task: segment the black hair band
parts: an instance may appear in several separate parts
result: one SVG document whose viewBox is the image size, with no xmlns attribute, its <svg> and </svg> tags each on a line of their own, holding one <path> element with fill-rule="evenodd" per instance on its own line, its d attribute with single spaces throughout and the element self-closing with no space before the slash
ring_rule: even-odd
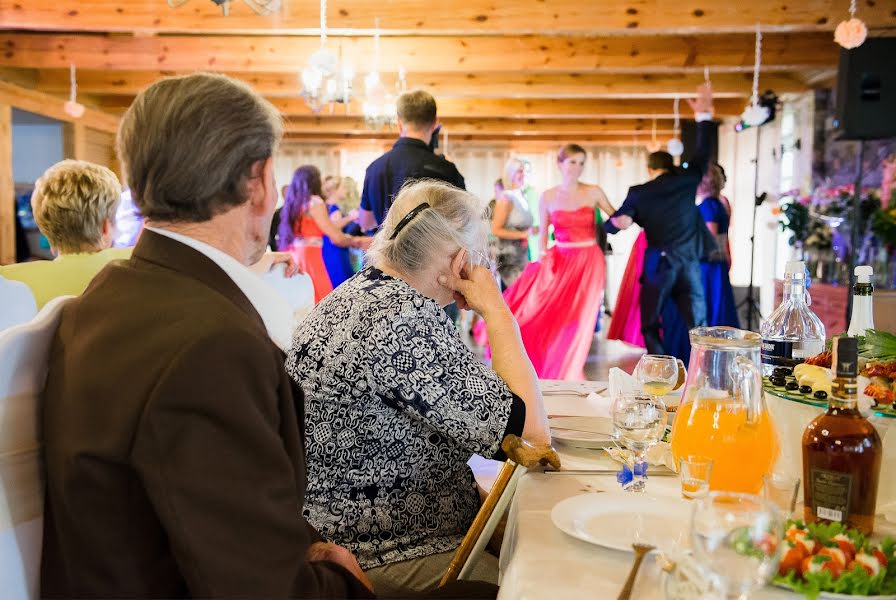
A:
<svg viewBox="0 0 896 600">
<path fill-rule="evenodd" d="M 419 213 L 430 207 L 429 203 L 423 202 L 410 211 L 408 214 L 404 216 L 395 228 L 389 239 L 393 240 L 397 237 L 401 230 L 405 228 Z"/>
</svg>

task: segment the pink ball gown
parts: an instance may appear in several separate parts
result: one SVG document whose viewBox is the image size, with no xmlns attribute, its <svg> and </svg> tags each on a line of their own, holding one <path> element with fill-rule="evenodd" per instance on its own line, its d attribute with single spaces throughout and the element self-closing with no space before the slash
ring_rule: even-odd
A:
<svg viewBox="0 0 896 600">
<path fill-rule="evenodd" d="M 645 347 L 645 343 L 641 328 L 640 297 L 641 289 L 640 279 L 643 269 L 643 259 L 647 245 L 645 232 L 641 231 L 632 248 L 621 283 L 607 337 L 611 340 L 620 340 L 639 347 Z"/>
<path fill-rule="evenodd" d="M 605 258 L 596 242 L 594 208 L 585 206 L 575 210 L 558 210 L 551 213 L 549 218 L 554 227 L 554 233 L 557 243 L 549 249 L 539 262 L 530 263 L 514 284 L 504 292 L 504 298 L 518 321 L 523 343 L 539 377 L 546 379 L 584 379 L 583 368 L 592 343 L 596 322 L 600 312 L 605 280 Z"/>
</svg>

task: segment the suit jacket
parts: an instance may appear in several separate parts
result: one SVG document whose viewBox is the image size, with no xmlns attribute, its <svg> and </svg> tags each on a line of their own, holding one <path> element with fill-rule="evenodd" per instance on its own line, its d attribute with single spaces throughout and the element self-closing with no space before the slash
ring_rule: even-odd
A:
<svg viewBox="0 0 896 600">
<path fill-rule="evenodd" d="M 716 125 L 710 121 L 697 122 L 696 149 L 688 168 L 664 174 L 644 184 L 631 187 L 623 204 L 613 216 L 628 215 L 644 229 L 649 247 L 688 259 L 696 259 L 710 251 L 716 244 L 695 203 L 697 188 L 708 166 L 711 149 L 716 143 L 717 132 Z M 607 232 L 615 233 L 619 230 L 608 220 L 604 226 Z"/>
<path fill-rule="evenodd" d="M 269 340 L 260 316 L 232 280 L 214 262 L 192 248 L 148 230 L 143 232 L 130 260 L 113 262 L 97 276 L 83 295 L 65 306 L 50 355 L 42 425 L 46 450 L 47 492 L 41 584 L 43 597 L 266 597 L 371 597 L 371 593 L 336 563 L 306 561 L 307 547 L 320 538 L 302 516 L 306 478 L 303 445 L 303 398 L 284 370 L 284 354 Z"/>
</svg>

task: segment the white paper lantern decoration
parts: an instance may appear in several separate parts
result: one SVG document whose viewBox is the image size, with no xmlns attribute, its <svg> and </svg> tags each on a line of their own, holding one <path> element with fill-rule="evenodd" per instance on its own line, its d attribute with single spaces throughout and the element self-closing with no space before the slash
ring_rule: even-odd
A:
<svg viewBox="0 0 896 600">
<path fill-rule="evenodd" d="M 770 115 L 770 111 L 768 107 L 762 106 L 758 104 L 752 104 L 744 110 L 741 116 L 744 123 L 752 127 L 758 126 L 764 124 L 768 119 Z"/>
<path fill-rule="evenodd" d="M 836 43 L 847 49 L 853 49 L 863 44 L 867 37 L 867 28 L 863 21 L 857 18 L 852 18 L 847 21 L 843 21 L 836 27 L 834 38 Z"/>
<path fill-rule="evenodd" d="M 669 140 L 667 147 L 668 152 L 674 157 L 677 157 L 682 155 L 684 151 L 684 146 L 681 140 L 676 137 Z"/>
</svg>

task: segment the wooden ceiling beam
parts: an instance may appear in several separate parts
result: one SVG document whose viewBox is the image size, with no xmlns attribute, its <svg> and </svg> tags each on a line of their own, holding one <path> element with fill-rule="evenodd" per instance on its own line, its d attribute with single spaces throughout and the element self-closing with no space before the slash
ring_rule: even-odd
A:
<svg viewBox="0 0 896 600">
<path fill-rule="evenodd" d="M 438 98 L 461 98 L 465 97 L 492 98 L 636 98 L 642 97 L 667 98 L 693 95 L 697 85 L 703 82 L 703 73 L 634 73 L 630 74 L 574 73 L 477 72 L 468 74 L 452 73 L 408 73 L 407 82 L 408 89 L 424 88 Z M 161 78 L 185 73 L 170 71 L 116 71 L 89 69 L 79 69 L 77 74 L 78 90 L 84 93 L 100 95 L 134 95 Z M 295 97 L 301 89 L 298 73 L 292 72 L 249 73 L 231 72 L 225 74 L 247 82 L 258 92 L 269 97 Z M 749 97 L 751 91 L 752 73 L 718 73 L 711 75 L 715 97 Z M 760 80 L 763 89 L 773 89 L 777 94 L 802 92 L 811 88 L 794 73 L 763 73 Z M 36 72 L 34 88 L 51 93 L 67 93 L 69 88 L 69 69 L 44 69 Z M 396 87 L 397 74 L 384 72 L 382 79 L 388 90 Z M 360 73 L 354 80 L 359 87 L 363 78 Z M 7 72 L 17 70 L 6 68 Z"/>
<path fill-rule="evenodd" d="M 356 29 L 370 30 L 378 16 L 385 34 L 464 35 L 512 32 L 516 35 L 531 33 L 597 35 L 707 32 L 750 32 L 758 21 L 768 30 L 789 31 L 832 30 L 847 13 L 842 0 L 804 0 L 786 3 L 781 0 L 757 0 L 709 3 L 705 0 L 602 0 L 596 3 L 577 0 L 553 0 L 549 2 L 521 2 L 517 0 L 493 0 L 485 4 L 461 0 L 441 0 L 437 10 L 422 6 L 418 0 L 330 0 L 327 25 L 333 30 Z M 192 0 L 180 9 L 172 9 L 159 0 L 81 0 L 76 4 L 47 0 L 0 2 L 0 21 L 5 27 L 37 30 L 183 33 L 268 34 L 273 30 L 297 34 L 316 33 L 319 21 L 318 3 L 311 1 L 285 1 L 280 11 L 267 17 L 258 17 L 239 0 L 231 2 L 230 16 L 224 17 L 220 8 L 205 0 Z M 861 2 L 860 16 L 871 27 L 896 27 L 896 15 L 890 2 Z"/>
<path fill-rule="evenodd" d="M 33 90 L 24 88 L 9 82 L 0 80 L 0 104 L 7 104 L 19 109 L 69 123 L 81 123 L 88 127 L 113 134 L 117 131 L 119 121 L 118 117 L 112 114 L 87 107 L 84 114 L 80 119 L 75 119 L 66 113 L 63 107 L 65 100 L 58 97 Z"/>
<path fill-rule="evenodd" d="M 291 133 L 285 136 L 284 142 L 305 141 L 333 141 L 350 140 L 354 141 L 371 140 L 394 141 L 396 136 L 393 132 L 383 131 L 376 132 L 354 133 Z M 562 143 L 571 140 L 562 134 L 534 134 L 523 136 L 508 134 L 496 133 L 494 134 L 467 134 L 449 135 L 450 144 L 472 141 L 547 141 L 557 143 Z M 575 137 L 574 141 L 578 143 L 597 143 L 618 144 L 632 146 L 647 144 L 652 138 L 648 135 L 635 136 L 629 135 L 597 134 L 583 134 Z"/>
<path fill-rule="evenodd" d="M 482 99 L 451 98 L 437 101 L 439 118 L 469 118 L 472 114 L 479 118 L 548 119 L 557 118 L 590 120 L 595 119 L 674 119 L 673 100 L 660 99 Z M 315 116 L 302 98 L 268 98 L 287 119 L 295 116 L 306 117 Z M 714 102 L 717 117 L 740 115 L 743 111 L 747 102 L 743 99 L 720 99 Z M 354 117 L 363 117 L 361 103 L 354 99 L 348 106 L 336 104 L 332 114 L 325 108 L 321 116 Z M 99 99 L 101 109 L 121 113 L 131 104 L 132 98 L 128 96 L 108 96 Z M 684 117 L 690 116 L 689 110 L 683 102 L 679 113 Z"/>
<path fill-rule="evenodd" d="M 411 72 L 468 74 L 480 71 L 585 72 L 701 72 L 705 64 L 717 72 L 750 72 L 754 64 L 754 36 L 750 34 L 628 37 L 585 37 L 567 38 L 546 36 L 492 37 L 417 37 L 383 38 L 380 63 L 396 69 L 400 64 Z M 0 33 L 0 67 L 65 69 L 74 63 L 79 69 L 191 71 L 201 69 L 241 72 L 298 72 L 320 44 L 315 37 L 242 37 L 163 36 L 149 37 L 15 33 Z M 835 65 L 839 54 L 828 32 L 793 34 L 766 34 L 763 44 L 764 73 Z M 332 38 L 328 43 L 335 52 L 341 49 L 344 60 L 360 72 L 370 68 L 373 60 L 373 40 L 368 37 Z"/>
<path fill-rule="evenodd" d="M 553 134 L 558 135 L 586 135 L 599 134 L 623 136 L 650 134 L 652 130 L 652 121 L 648 119 L 614 119 L 610 120 L 592 119 L 548 119 L 444 118 L 441 121 L 443 131 L 447 131 L 450 136 L 463 135 L 504 134 L 514 136 Z M 363 118 L 357 117 L 340 117 L 309 117 L 305 118 L 293 117 L 287 121 L 286 130 L 287 134 L 312 134 L 317 133 L 362 134 L 371 133 L 371 128 L 367 126 Z M 671 137 L 673 130 L 673 120 L 664 119 L 657 122 L 657 138 Z M 393 137 L 397 136 L 397 128 L 387 128 L 384 132 Z"/>
</svg>

